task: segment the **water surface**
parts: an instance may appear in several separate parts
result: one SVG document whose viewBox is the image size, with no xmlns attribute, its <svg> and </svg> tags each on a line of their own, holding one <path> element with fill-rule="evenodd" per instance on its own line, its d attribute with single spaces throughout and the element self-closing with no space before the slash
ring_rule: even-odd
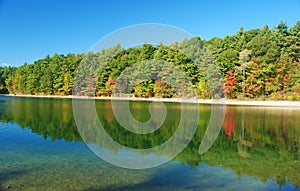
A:
<svg viewBox="0 0 300 191">
<path fill-rule="evenodd" d="M 72 111 L 72 101 L 68 99 L 20 98 L 0 97 L 0 190 L 141 190 L 295 190 L 300 188 L 300 161 L 299 157 L 300 125 L 300 110 L 290 108 L 227 106 L 224 124 L 220 133 L 212 148 L 202 156 L 198 154 L 199 145 L 207 127 L 211 109 L 211 105 L 199 105 L 200 113 L 199 125 L 194 137 L 187 147 L 173 160 L 161 166 L 144 170 L 131 170 L 114 166 L 102 160 L 92 153 L 83 142 L 75 124 Z M 161 129 L 149 135 L 136 135 L 123 129 L 117 122 L 112 112 L 110 101 L 103 101 L 97 100 L 96 106 L 100 120 L 104 125 L 106 131 L 114 140 L 125 146 L 133 148 L 150 148 L 161 144 L 173 135 L 176 129 L 180 112 L 179 103 L 166 103 L 168 115 Z M 134 117 L 140 121 L 147 121 L 150 116 L 148 109 L 149 102 L 131 102 L 131 110 Z M 112 152 L 119 152 L 107 145 L 103 148 Z"/>
</svg>

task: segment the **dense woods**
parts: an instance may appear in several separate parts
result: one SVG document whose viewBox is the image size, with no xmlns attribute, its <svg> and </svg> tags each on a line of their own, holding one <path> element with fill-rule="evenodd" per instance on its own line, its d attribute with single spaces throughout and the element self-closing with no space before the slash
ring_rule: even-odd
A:
<svg viewBox="0 0 300 191">
<path fill-rule="evenodd" d="M 275 27 L 270 29 L 267 25 L 260 29 L 253 29 L 246 31 L 242 28 L 234 35 L 206 40 L 196 37 L 167 45 L 160 44 L 156 46 L 145 44 L 141 46 L 124 49 L 119 45 L 110 48 L 97 53 L 89 52 L 85 54 L 49 55 L 31 64 L 26 63 L 18 68 L 12 67 L 0 67 L 0 93 L 23 94 L 71 95 L 74 83 L 86 83 L 87 87 L 90 80 L 95 88 L 92 93 L 97 96 L 110 96 L 115 86 L 116 80 L 124 70 L 135 63 L 151 60 L 162 60 L 175 66 L 187 76 L 196 92 L 198 98 L 212 98 L 212 84 L 223 85 L 222 92 L 213 93 L 220 96 L 225 95 L 229 99 L 294 100 L 300 100 L 300 20 L 294 26 L 288 27 L 285 22 L 281 22 Z M 178 97 L 179 93 L 163 79 L 150 79 L 137 82 L 127 93 L 133 94 L 137 97 Z M 88 66 L 91 77 L 83 75 L 77 76 L 76 71 Z M 219 81 L 212 82 L 209 73 L 217 74 L 221 77 Z M 214 59 L 218 70 L 213 71 L 209 68 Z M 92 63 L 102 62 L 101 67 L 88 65 Z M 130 78 L 133 82 L 136 74 L 133 73 Z M 168 73 L 168 69 L 164 68 L 161 72 Z M 156 67 L 151 72 L 155 73 Z M 156 72 L 158 76 L 162 74 Z"/>
</svg>

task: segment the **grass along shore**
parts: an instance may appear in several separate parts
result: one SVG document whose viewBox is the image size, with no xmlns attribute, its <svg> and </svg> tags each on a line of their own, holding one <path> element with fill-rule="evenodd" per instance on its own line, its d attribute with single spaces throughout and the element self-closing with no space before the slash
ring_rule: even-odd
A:
<svg viewBox="0 0 300 191">
<path fill-rule="evenodd" d="M 106 100 L 122 100 L 139 101 L 143 101 L 176 102 L 187 102 L 203 104 L 215 104 L 234 105 L 255 106 L 277 107 L 298 107 L 300 110 L 300 101 L 269 101 L 247 100 L 238 100 L 222 99 L 218 100 L 210 99 L 192 99 L 170 98 L 149 98 L 127 97 L 96 97 L 78 96 L 68 95 L 70 96 L 50 95 L 25 95 L 17 94 L 19 95 L 9 94 L 2 94 L 2 96 L 17 97 L 21 97 L 42 98 L 61 98 L 66 99 L 64 98 L 71 99 L 85 99 Z"/>
</svg>

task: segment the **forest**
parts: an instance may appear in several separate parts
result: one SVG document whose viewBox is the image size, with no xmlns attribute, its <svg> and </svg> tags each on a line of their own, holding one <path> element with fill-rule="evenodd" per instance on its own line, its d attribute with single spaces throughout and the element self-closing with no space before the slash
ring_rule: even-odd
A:
<svg viewBox="0 0 300 191">
<path fill-rule="evenodd" d="M 84 54 L 70 54 L 64 55 L 60 54 L 48 55 L 30 64 L 26 63 L 19 67 L 0 67 L 0 94 L 62 95 L 72 95 L 72 91 L 79 95 L 85 95 L 90 85 L 95 86 L 89 92 L 89 96 L 110 96 L 117 87 L 117 80 L 122 73 L 135 63 L 149 64 L 148 60 L 161 60 L 174 66 L 186 75 L 198 99 L 208 99 L 225 96 L 229 99 L 285 100 L 300 101 L 300 20 L 295 25 L 290 27 L 283 20 L 276 27 L 270 28 L 266 25 L 259 29 L 244 30 L 242 27 L 233 35 L 222 38 L 217 37 L 207 40 L 196 37 L 165 45 L 161 43 L 155 46 L 147 43 L 140 46 L 124 48 L 119 45 L 97 52 L 88 52 Z M 151 75 L 162 76 L 168 76 L 168 70 L 163 64 L 160 68 L 153 68 L 144 71 L 145 75 L 150 75 L 148 79 L 139 81 L 135 80 L 138 74 L 133 71 L 128 78 L 131 89 L 120 93 L 129 93 L 137 97 L 159 97 L 166 98 L 179 97 L 181 93 L 177 89 L 184 84 L 170 85 L 165 77 L 151 79 Z M 88 71 L 89 74 L 77 75 L 77 71 Z M 217 93 L 215 87 L 220 87 Z M 218 76 L 215 80 L 212 76 Z M 80 89 L 73 88 L 80 86 Z M 216 66 L 213 70 L 212 65 Z"/>
</svg>

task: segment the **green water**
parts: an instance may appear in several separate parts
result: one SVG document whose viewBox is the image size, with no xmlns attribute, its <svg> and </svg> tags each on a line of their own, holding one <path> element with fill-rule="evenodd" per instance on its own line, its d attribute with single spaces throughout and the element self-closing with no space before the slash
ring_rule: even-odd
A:
<svg viewBox="0 0 300 191">
<path fill-rule="evenodd" d="M 12 98 L 0 96 L 0 191 L 7 190 L 78 190 L 82 191 L 93 190 L 247 190 L 295 190 L 300 188 L 300 151 L 299 147 L 300 137 L 300 109 L 294 109 L 266 107 L 255 107 L 227 106 L 224 124 L 216 141 L 208 151 L 202 155 L 198 154 L 199 146 L 208 124 L 211 110 L 211 105 L 199 105 L 200 112 L 199 125 L 194 137 L 185 149 L 175 158 L 166 164 L 153 168 L 141 170 L 124 169 L 110 164 L 97 157 L 83 142 L 75 124 L 72 109 L 72 101 L 67 99 Z M 175 131 L 180 117 L 180 108 L 178 103 L 166 103 L 168 114 L 162 128 L 149 135 L 137 135 L 123 129 L 117 122 L 113 114 L 110 101 L 96 101 L 96 106 L 99 118 L 106 131 L 114 140 L 127 147 L 143 149 L 159 145 L 170 138 Z M 148 102 L 130 102 L 131 111 L 135 119 L 142 122 L 149 120 Z M 118 153 L 119 151 L 105 144 L 106 151 Z"/>
</svg>

